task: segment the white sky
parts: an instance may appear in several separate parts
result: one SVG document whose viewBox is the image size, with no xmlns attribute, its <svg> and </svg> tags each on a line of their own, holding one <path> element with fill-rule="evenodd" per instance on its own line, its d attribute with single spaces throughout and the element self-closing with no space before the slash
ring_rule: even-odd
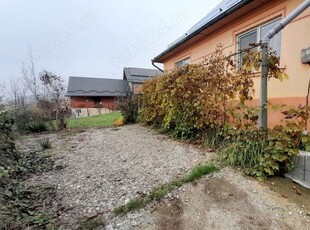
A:
<svg viewBox="0 0 310 230">
<path fill-rule="evenodd" d="M 218 4 L 222 0 L 196 0 L 192 1 L 178 0 L 159 0 L 155 1 L 147 0 L 116 0 L 112 1 L 100 0 L 87 1 L 83 0 L 0 0 L 0 82 L 8 82 L 11 77 L 20 75 L 20 66 L 23 60 L 28 60 L 28 47 L 31 47 L 35 63 L 36 72 L 40 72 L 43 68 L 63 77 L 67 81 L 69 76 L 101 77 L 106 78 L 122 78 L 123 67 L 140 67 L 153 68 L 150 60 L 166 49 L 167 45 L 177 39 Z"/>
</svg>

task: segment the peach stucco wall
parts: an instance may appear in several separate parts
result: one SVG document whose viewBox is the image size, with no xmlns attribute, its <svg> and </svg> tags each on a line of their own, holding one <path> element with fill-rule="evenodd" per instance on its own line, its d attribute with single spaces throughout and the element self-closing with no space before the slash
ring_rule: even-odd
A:
<svg viewBox="0 0 310 230">
<path fill-rule="evenodd" d="M 234 20 L 228 24 L 223 25 L 218 29 L 187 48 L 177 53 L 168 59 L 164 61 L 164 66 L 165 70 L 172 69 L 177 61 L 186 57 L 190 57 L 192 63 L 200 62 L 209 54 L 213 52 L 219 43 L 224 45 L 226 53 L 237 51 L 237 35 L 280 16 L 285 17 L 299 5 L 304 1 L 302 0 L 274 0 L 268 2 L 262 6 L 240 18 Z M 270 80 L 268 88 L 268 98 L 292 98 L 296 97 L 296 102 L 299 101 L 307 95 L 307 89 L 310 76 L 310 66 L 301 63 L 300 54 L 302 49 L 310 47 L 310 7 L 287 26 L 283 29 L 281 37 L 281 67 L 285 67 L 285 72 L 289 75 L 290 79 L 282 82 L 275 80 Z M 255 77 L 255 98 L 259 98 L 259 87 L 260 77 Z"/>
</svg>

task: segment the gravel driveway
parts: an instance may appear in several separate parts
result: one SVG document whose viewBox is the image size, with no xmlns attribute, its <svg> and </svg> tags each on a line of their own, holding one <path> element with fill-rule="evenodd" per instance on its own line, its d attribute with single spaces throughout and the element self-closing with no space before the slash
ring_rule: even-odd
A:
<svg viewBox="0 0 310 230">
<path fill-rule="evenodd" d="M 93 216 L 99 214 L 106 219 L 114 208 L 124 204 L 135 197 L 148 192 L 157 185 L 170 181 L 180 175 L 184 175 L 197 164 L 206 160 L 206 153 L 193 147 L 170 139 L 163 135 L 157 134 L 148 128 L 138 125 L 131 125 L 118 128 L 90 129 L 86 131 L 72 135 L 49 134 L 32 137 L 22 140 L 23 145 L 29 148 L 38 148 L 38 138 L 51 138 L 53 145 L 50 151 L 57 159 L 56 164 L 67 166 L 61 170 L 48 172 L 31 179 L 31 183 L 50 184 L 57 186 L 58 197 L 62 199 L 62 204 L 67 208 L 60 217 L 60 221 L 69 229 L 75 228 L 78 220 L 82 218 Z"/>
<path fill-rule="evenodd" d="M 79 221 L 98 216 L 106 220 L 106 225 L 98 228 L 104 230 L 112 230 L 116 229 L 127 230 L 136 229 L 161 230 L 214 229 L 218 230 L 227 229 L 270 229 L 274 230 L 291 229 L 310 230 L 310 211 L 305 206 L 293 203 L 282 194 L 271 191 L 264 183 L 260 183 L 252 178 L 243 176 L 242 172 L 226 168 L 217 173 L 205 176 L 196 182 L 187 184 L 171 192 L 158 202 L 149 204 L 143 209 L 128 213 L 123 216 L 111 218 L 111 211 L 115 208 L 126 203 L 131 199 L 145 194 L 158 185 L 170 181 L 179 176 L 187 173 L 197 164 L 206 160 L 210 154 L 189 145 L 174 141 L 147 128 L 140 125 L 131 125 L 118 128 L 92 129 L 82 132 L 68 135 L 60 134 L 47 134 L 27 137 L 20 141 L 21 147 L 33 149 L 39 148 L 38 139 L 49 138 L 54 142 L 50 153 L 56 157 L 56 165 L 65 165 L 64 169 L 51 171 L 32 178 L 28 183 L 44 185 L 53 185 L 57 187 L 58 198 L 65 209 L 60 212 L 58 223 L 66 229 L 77 229 Z"/>
</svg>

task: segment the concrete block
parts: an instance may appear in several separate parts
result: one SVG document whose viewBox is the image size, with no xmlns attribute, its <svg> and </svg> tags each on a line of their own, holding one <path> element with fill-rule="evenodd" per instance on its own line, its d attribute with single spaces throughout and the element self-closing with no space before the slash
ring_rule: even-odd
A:
<svg viewBox="0 0 310 230">
<path fill-rule="evenodd" d="M 294 167 L 301 169 L 305 169 L 305 165 L 306 159 L 307 156 L 303 155 L 299 155 L 295 161 L 295 165 L 297 165 Z"/>
<path fill-rule="evenodd" d="M 305 170 L 297 167 L 288 173 L 287 174 L 289 178 L 297 180 L 304 181 L 305 179 Z"/>
<path fill-rule="evenodd" d="M 307 154 L 306 159 L 305 169 L 310 171 L 310 155 L 308 155 Z"/>
<path fill-rule="evenodd" d="M 310 185 L 310 170 L 305 170 L 305 181 L 304 179 L 305 183 L 306 183 Z"/>
</svg>

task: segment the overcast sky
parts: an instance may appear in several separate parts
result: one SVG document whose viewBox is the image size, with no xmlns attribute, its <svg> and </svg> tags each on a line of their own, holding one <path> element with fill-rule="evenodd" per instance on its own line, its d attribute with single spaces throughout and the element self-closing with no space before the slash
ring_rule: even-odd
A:
<svg viewBox="0 0 310 230">
<path fill-rule="evenodd" d="M 45 69 L 63 77 L 67 81 L 69 76 L 101 77 L 108 78 L 122 78 L 122 67 L 140 67 L 153 68 L 150 60 L 166 49 L 167 45 L 177 39 L 218 4 L 222 0 L 196 0 L 192 1 L 184 0 L 158 0 L 154 1 L 148 0 L 109 0 L 94 0 L 90 1 L 80 0 L 26 0 L 0 0 L 0 82 L 8 82 L 11 77 L 20 75 L 20 67 L 23 61 L 29 61 L 29 49 L 31 49 L 35 65 L 36 72 Z"/>
</svg>

